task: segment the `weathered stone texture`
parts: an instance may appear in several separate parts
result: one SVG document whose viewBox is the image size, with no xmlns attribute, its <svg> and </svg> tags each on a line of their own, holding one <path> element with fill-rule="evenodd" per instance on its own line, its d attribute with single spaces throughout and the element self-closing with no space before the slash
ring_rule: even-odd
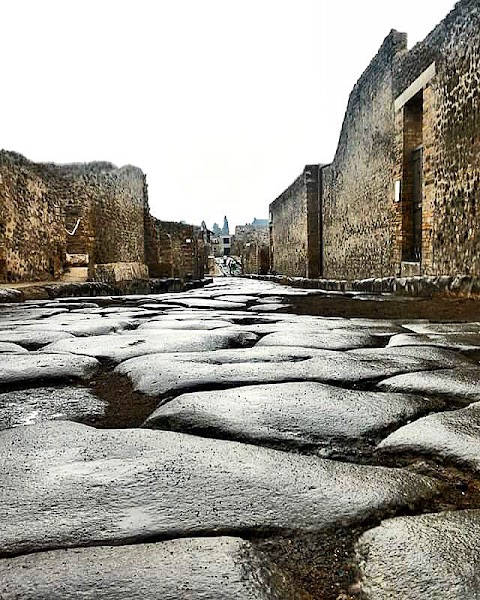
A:
<svg viewBox="0 0 480 600">
<path fill-rule="evenodd" d="M 202 232 L 199 227 L 182 223 L 161 221 L 148 215 L 145 222 L 146 250 L 146 260 L 151 277 L 174 277 L 200 279 L 204 277 L 207 263 L 207 255 Z"/>
<path fill-rule="evenodd" d="M 0 281 L 8 281 L 50 279 L 57 277 L 61 271 L 66 251 L 64 223 L 63 198 L 61 180 L 53 170 L 47 167 L 43 169 L 34 166 L 21 156 L 14 153 L 0 151 Z"/>
<path fill-rule="evenodd" d="M 431 63 L 435 62 L 436 74 L 423 91 L 424 114 L 423 125 L 424 167 L 422 242 L 422 272 L 428 275 L 458 273 L 480 276 L 480 233 L 479 229 L 480 179 L 480 8 L 477 0 L 462 0 L 448 16 L 421 42 L 408 53 L 397 57 L 395 65 L 395 92 L 399 93 L 415 80 Z"/>
<path fill-rule="evenodd" d="M 67 253 L 88 255 L 91 270 L 94 264 L 121 262 L 145 262 L 144 220 L 148 205 L 145 177 L 140 169 L 128 165 L 119 169 L 109 163 L 94 163 L 63 165 L 34 163 L 15 153 L 2 151 L 0 157 L 0 281 L 54 279 L 61 275 Z"/>
<path fill-rule="evenodd" d="M 309 277 L 317 277 L 319 273 L 319 225 L 318 221 L 319 199 L 319 165 L 307 165 L 302 173 L 289 188 L 269 206 L 271 226 L 271 241 L 272 271 L 292 276 Z"/>
<path fill-rule="evenodd" d="M 80 253 L 85 252 L 91 255 L 90 261 L 98 264 L 118 262 L 145 262 L 144 218 L 148 208 L 148 202 L 145 176 L 140 169 L 130 166 L 118 168 L 108 163 L 87 163 L 87 164 L 56 166 L 60 173 L 71 183 L 71 198 L 67 205 L 68 228 L 74 229 L 77 218 L 82 218 L 75 236 L 69 236 L 69 253 Z"/>
<path fill-rule="evenodd" d="M 394 155 L 393 151 L 394 133 L 394 124 L 392 78 L 392 62 L 397 54 L 406 49 L 406 35 L 393 31 L 385 40 L 377 55 L 362 76 L 351 93 L 335 157 L 331 165 L 323 169 L 323 220 L 324 276 L 337 278 L 380 277 L 394 272 L 393 237 L 395 220 L 393 179 Z"/>
<path fill-rule="evenodd" d="M 231 253 L 235 256 L 240 257 L 243 274 L 255 274 L 266 275 L 270 269 L 269 224 L 267 219 L 264 223 L 255 219 L 253 223 L 235 227 L 235 234 Z"/>
<path fill-rule="evenodd" d="M 460 0 L 452 11 L 422 42 L 407 51 L 406 34 L 391 32 L 351 93 L 336 153 L 332 164 L 320 170 L 321 204 L 319 223 L 321 243 L 317 272 L 329 279 L 359 279 L 414 275 L 429 276 L 455 275 L 480 276 L 480 115 L 480 8 L 478 0 Z M 306 246 L 305 222 L 312 226 L 305 197 L 301 192 L 300 179 L 272 205 L 276 210 L 272 233 L 273 270 L 288 276 L 306 276 L 303 266 Z"/>
</svg>

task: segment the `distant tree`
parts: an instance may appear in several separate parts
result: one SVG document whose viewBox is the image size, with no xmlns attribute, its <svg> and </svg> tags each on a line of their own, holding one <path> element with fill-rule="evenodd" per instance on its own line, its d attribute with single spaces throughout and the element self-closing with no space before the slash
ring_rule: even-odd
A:
<svg viewBox="0 0 480 600">
<path fill-rule="evenodd" d="M 213 225 L 212 230 L 213 234 L 217 237 L 219 237 L 222 235 L 222 231 L 219 226 L 218 223 L 215 222 Z"/>
</svg>

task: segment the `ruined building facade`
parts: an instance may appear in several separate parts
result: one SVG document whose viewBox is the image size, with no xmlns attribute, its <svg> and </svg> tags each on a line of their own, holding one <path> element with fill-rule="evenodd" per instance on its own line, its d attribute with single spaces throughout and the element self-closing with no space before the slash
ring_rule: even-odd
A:
<svg viewBox="0 0 480 600">
<path fill-rule="evenodd" d="M 150 215 L 145 174 L 138 168 L 130 166 L 118 168 L 110 163 L 100 162 L 63 165 L 34 163 L 13 152 L 0 151 L 0 281 L 28 281 L 58 279 L 69 265 L 85 267 L 90 279 L 104 279 L 109 270 L 104 265 L 132 265 L 125 271 L 144 278 L 149 276 L 161 277 L 202 278 L 206 260 L 203 255 L 202 237 L 193 226 L 158 221 Z"/>
<path fill-rule="evenodd" d="M 232 254 L 240 259 L 243 274 L 253 274 L 266 275 L 269 270 L 269 221 L 265 219 L 253 219 L 252 223 L 241 226 L 236 226 L 235 230 L 234 241 L 232 247 Z"/>
<path fill-rule="evenodd" d="M 480 5 L 477 0 L 460 0 L 450 14 L 420 43 L 408 51 L 406 35 L 392 30 L 351 93 L 335 157 L 330 165 L 318 167 L 318 204 L 316 208 L 307 201 L 306 169 L 300 178 L 270 206 L 272 234 L 272 270 L 289 275 L 345 279 L 422 274 L 427 275 L 462 274 L 480 276 Z"/>
</svg>

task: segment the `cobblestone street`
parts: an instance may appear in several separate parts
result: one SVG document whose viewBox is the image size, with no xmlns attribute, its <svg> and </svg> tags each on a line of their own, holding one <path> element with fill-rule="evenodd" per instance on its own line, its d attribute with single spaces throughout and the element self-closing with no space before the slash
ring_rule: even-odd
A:
<svg viewBox="0 0 480 600">
<path fill-rule="evenodd" d="M 417 301 L 404 302 L 407 318 L 383 318 L 399 300 L 386 296 L 368 302 L 377 306 L 377 318 L 309 315 L 315 303 L 343 314 L 342 301 L 362 310 L 364 298 L 286 288 L 272 283 L 225 277 L 191 292 L 144 296 L 72 298 L 0 306 L 0 449 L 1 465 L 0 595 L 1 599 L 92 598 L 208 598 L 281 599 L 420 598 L 457 599 L 473 598 L 478 588 L 478 556 L 476 542 L 480 528 L 480 411 L 480 322 L 411 318 Z"/>
</svg>

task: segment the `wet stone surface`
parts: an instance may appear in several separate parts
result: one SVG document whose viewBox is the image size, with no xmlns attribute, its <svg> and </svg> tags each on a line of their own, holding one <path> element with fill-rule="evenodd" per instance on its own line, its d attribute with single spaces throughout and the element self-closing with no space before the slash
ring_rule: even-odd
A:
<svg viewBox="0 0 480 600">
<path fill-rule="evenodd" d="M 106 403 L 95 396 L 88 388 L 80 387 L 40 387 L 38 388 L 16 390 L 0 394 L 0 429 L 5 429 L 22 425 L 32 424 L 40 421 L 57 419 L 77 421 L 89 423 L 105 415 Z"/>
<path fill-rule="evenodd" d="M 477 599 L 480 587 L 480 553 L 478 547 L 478 538 L 480 534 L 480 510 L 471 511 L 458 511 L 387 520 L 379 527 L 364 534 L 360 539 L 357 550 L 361 574 L 364 597 L 370 600 L 385 600 L 395 598 L 410 600 L 425 598 L 449 600 Z"/>
<path fill-rule="evenodd" d="M 476 471 L 480 471 L 480 403 L 475 403 L 465 408 L 425 417 L 398 429 L 381 442 L 378 447 L 379 451 L 427 455 L 456 462 L 468 466 Z"/>
<path fill-rule="evenodd" d="M 359 598 L 474 598 L 478 590 L 476 544 L 480 505 L 480 327 L 478 303 L 327 293 L 283 287 L 273 283 L 223 277 L 202 289 L 158 295 L 76 298 L 0 304 L 0 580 L 1 598 L 142 598 L 354 600 Z"/>
<path fill-rule="evenodd" d="M 19 386 L 27 386 L 33 384 L 39 384 L 45 381 L 57 380 L 62 381 L 73 379 L 87 379 L 93 375 L 100 365 L 95 358 L 70 354 L 45 354 L 29 353 L 25 354 L 9 353 L 0 353 L 0 392 L 12 385 Z"/>
<path fill-rule="evenodd" d="M 312 382 L 298 382 L 270 385 L 242 387 L 218 391 L 192 393 L 179 396 L 156 410 L 145 422 L 144 427 L 174 430 L 220 438 L 249 441 L 254 443 L 284 447 L 314 448 L 325 456 L 334 448 L 347 450 L 377 438 L 386 430 L 434 410 L 441 410 L 446 405 L 440 401 L 426 399 L 419 396 L 350 390 Z"/>
<path fill-rule="evenodd" d="M 48 598 L 88 598 L 101 600 L 117 598 L 127 598 L 133 600 L 155 599 L 170 600 L 199 600 L 205 598 L 249 600 L 276 600 L 283 598 L 290 600 L 305 598 L 287 586 L 281 573 L 270 564 L 267 557 L 242 539 L 231 537 L 180 539 L 150 544 L 139 544 L 126 546 L 79 548 L 38 553 L 0 561 L 0 595 L 3 600 L 44 600 Z"/>
<path fill-rule="evenodd" d="M 172 432 L 140 430 L 100 430 L 67 421 L 50 421 L 35 425 L 0 431 L 0 460 L 3 467 L 3 505 L 1 509 L 0 554 L 15 554 L 53 548 L 104 543 L 117 543 L 163 536 L 174 537 L 213 532 L 264 532 L 283 530 L 321 530 L 334 524 L 361 521 L 378 512 L 385 513 L 427 500 L 439 492 L 441 486 L 433 480 L 400 470 L 349 464 L 220 440 L 212 440 Z"/>
</svg>

